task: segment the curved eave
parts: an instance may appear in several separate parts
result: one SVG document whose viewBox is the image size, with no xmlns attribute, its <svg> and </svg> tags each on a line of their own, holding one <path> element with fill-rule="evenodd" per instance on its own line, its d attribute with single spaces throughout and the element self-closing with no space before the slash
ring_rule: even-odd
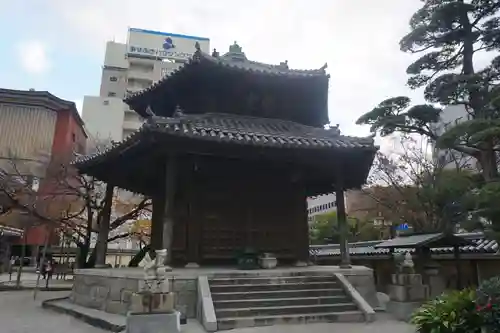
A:
<svg viewBox="0 0 500 333">
<path fill-rule="evenodd" d="M 124 140 L 99 153 L 74 160 L 73 165 L 82 173 L 87 174 L 91 173 L 91 169 L 102 163 L 111 161 L 118 156 L 122 156 L 134 149 L 138 150 L 145 149 L 150 141 L 154 141 L 154 137 L 171 138 L 202 142 L 211 142 L 217 144 L 228 144 L 268 148 L 309 150 L 320 151 L 352 151 L 363 155 L 362 162 L 358 165 L 361 178 L 365 181 L 375 154 L 378 148 L 374 146 L 372 138 L 357 138 L 342 136 L 327 138 L 305 138 L 298 135 L 287 135 L 256 133 L 211 127 L 203 128 L 191 126 L 187 123 L 181 123 L 181 119 L 175 118 L 152 117 L 142 127 Z"/>
</svg>

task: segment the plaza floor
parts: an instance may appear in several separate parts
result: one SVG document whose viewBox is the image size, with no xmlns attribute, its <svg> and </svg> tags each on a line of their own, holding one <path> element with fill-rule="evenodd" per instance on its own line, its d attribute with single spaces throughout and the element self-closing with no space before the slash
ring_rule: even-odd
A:
<svg viewBox="0 0 500 333">
<path fill-rule="evenodd" d="M 41 308 L 40 304 L 42 300 L 67 296 L 68 292 L 40 292 L 35 302 L 32 291 L 9 291 L 0 293 L 0 333 L 68 333 L 103 333 L 107 331 L 90 326 L 70 316 L 49 311 Z M 327 324 L 293 325 L 238 329 L 226 332 L 243 333 L 297 333 L 306 331 L 310 333 L 328 333 L 332 332 L 355 333 L 414 333 L 415 331 L 410 325 L 392 320 L 385 315 L 381 315 L 376 322 L 368 324 Z M 183 327 L 183 331 L 190 333 L 203 333 L 202 328 L 194 321 Z"/>
</svg>

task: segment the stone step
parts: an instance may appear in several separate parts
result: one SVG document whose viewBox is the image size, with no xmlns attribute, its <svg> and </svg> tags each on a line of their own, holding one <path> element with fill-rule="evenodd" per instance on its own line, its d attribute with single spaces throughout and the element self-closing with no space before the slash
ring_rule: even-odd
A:
<svg viewBox="0 0 500 333">
<path fill-rule="evenodd" d="M 231 317 L 218 319 L 218 330 L 227 330 L 237 328 L 263 326 L 291 324 L 301 324 L 325 322 L 364 322 L 364 314 L 360 311 L 347 311 L 345 312 L 334 312 L 316 313 L 292 315 L 257 316 L 253 317 Z M 308 330 L 305 327 L 304 330 Z"/>
<path fill-rule="evenodd" d="M 293 283 L 299 283 L 320 282 L 335 283 L 338 281 L 332 276 L 270 276 L 264 277 L 260 276 L 258 277 L 249 277 L 227 278 L 219 278 L 209 279 L 209 283 L 214 286 L 219 285 L 236 285 L 259 284 L 270 284 Z"/>
<path fill-rule="evenodd" d="M 264 277 L 276 277 L 281 276 L 281 277 L 304 276 L 326 276 L 331 277 L 333 276 L 332 272 L 326 271 L 322 271 L 306 270 L 302 271 L 273 269 L 269 269 L 271 270 L 243 271 L 221 272 L 212 274 L 210 278 L 241 278 Z"/>
<path fill-rule="evenodd" d="M 324 275 L 314 276 L 299 275 L 297 276 L 267 276 L 249 277 L 227 278 L 222 278 L 210 279 L 208 280 L 210 284 L 216 286 L 220 285 L 243 284 L 259 284 L 274 283 L 272 284 L 281 283 L 297 283 L 320 282 L 337 282 L 334 276 L 328 276 Z"/>
<path fill-rule="evenodd" d="M 325 296 L 315 297 L 283 298 L 246 299 L 222 300 L 214 300 L 214 307 L 217 309 L 246 308 L 256 307 L 275 306 L 298 305 L 305 305 L 328 304 L 349 303 L 350 299 L 345 295 L 340 296 Z"/>
<path fill-rule="evenodd" d="M 255 307 L 247 308 L 216 309 L 215 310 L 217 318 L 238 317 L 270 316 L 279 315 L 306 314 L 315 313 L 338 312 L 354 311 L 358 310 L 356 305 L 350 301 L 349 303 L 327 304 L 303 305 L 272 306 Z"/>
<path fill-rule="evenodd" d="M 324 289 L 307 289 L 308 285 L 304 285 L 304 289 L 288 290 L 260 291 L 255 291 L 247 292 L 249 291 L 237 292 L 232 291 L 224 292 L 212 292 L 211 294 L 213 301 L 224 300 L 235 300 L 258 299 L 290 298 L 316 297 L 325 296 L 345 296 L 344 290 L 340 288 Z"/>
<path fill-rule="evenodd" d="M 235 285 L 231 284 L 227 285 L 210 285 L 210 289 L 212 293 L 225 292 L 238 292 L 261 291 L 290 290 L 313 289 L 331 289 L 338 288 L 339 284 L 336 282 L 312 282 L 302 283 L 297 283 L 268 284 L 243 284 Z"/>
</svg>

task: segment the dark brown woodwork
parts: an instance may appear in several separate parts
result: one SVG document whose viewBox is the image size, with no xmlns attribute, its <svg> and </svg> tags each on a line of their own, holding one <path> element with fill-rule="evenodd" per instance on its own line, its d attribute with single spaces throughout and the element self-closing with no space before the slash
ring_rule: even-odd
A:
<svg viewBox="0 0 500 333">
<path fill-rule="evenodd" d="M 152 210 L 151 235 L 151 246 L 153 250 L 158 250 L 162 249 L 163 245 L 163 212 L 165 211 L 164 207 L 165 201 L 163 195 L 154 195 L 152 198 L 153 209 Z"/>
<path fill-rule="evenodd" d="M 165 174 L 166 172 L 164 187 L 165 185 L 164 200 L 165 202 L 163 216 L 163 232 L 162 241 L 163 249 L 168 249 L 166 261 L 170 263 L 172 256 L 172 244 L 175 220 L 174 205 L 176 197 L 177 179 L 177 162 L 174 155 L 170 155 L 167 160 Z"/>
<path fill-rule="evenodd" d="M 349 254 L 348 243 L 348 229 L 346 211 L 345 207 L 345 203 L 344 192 L 342 188 L 338 188 L 336 191 L 336 200 L 337 216 L 337 220 L 340 236 L 340 245 L 341 259 L 340 268 L 351 268 L 351 263 Z"/>
<path fill-rule="evenodd" d="M 200 250 L 199 245 L 200 241 L 201 223 L 200 216 L 197 214 L 199 210 L 198 208 L 200 204 L 197 194 L 197 180 L 196 169 L 197 167 L 195 157 L 189 159 L 188 167 L 187 169 L 189 176 L 186 181 L 186 187 L 188 199 L 185 203 L 186 208 L 187 248 L 187 262 L 190 263 L 199 264 L 200 260 Z"/>
</svg>

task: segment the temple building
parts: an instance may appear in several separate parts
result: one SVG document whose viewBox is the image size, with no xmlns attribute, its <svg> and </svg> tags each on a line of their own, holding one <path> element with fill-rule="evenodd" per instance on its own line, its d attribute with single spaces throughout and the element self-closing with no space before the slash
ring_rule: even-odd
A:
<svg viewBox="0 0 500 333">
<path fill-rule="evenodd" d="M 171 265 L 198 264 L 231 264 L 243 249 L 251 248 L 261 253 L 272 253 L 283 263 L 303 263 L 308 261 L 309 254 L 307 197 L 335 192 L 339 222 L 345 221 L 344 190 L 359 187 L 365 183 L 376 149 L 372 139 L 342 136 L 338 128 L 324 129 L 328 121 L 328 76 L 326 66 L 313 70 L 290 70 L 286 61 L 274 66 L 248 60 L 241 47 L 234 43 L 226 54 L 220 55 L 215 51 L 210 55 L 203 52 L 198 45 L 192 58 L 179 68 L 148 88 L 126 98 L 125 102 L 140 116 L 147 119 L 141 128 L 103 152 L 76 160 L 75 165 L 81 173 L 93 176 L 114 186 L 153 198 L 152 245 L 154 249 L 167 248 Z M 348 254 L 343 260 L 348 264 Z"/>
</svg>

